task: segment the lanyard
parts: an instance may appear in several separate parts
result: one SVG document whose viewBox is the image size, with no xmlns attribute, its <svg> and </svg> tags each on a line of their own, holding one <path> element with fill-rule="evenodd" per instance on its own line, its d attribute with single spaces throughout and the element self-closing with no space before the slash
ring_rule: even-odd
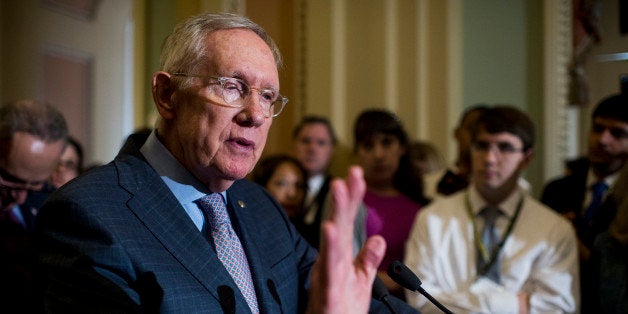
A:
<svg viewBox="0 0 628 314">
<path fill-rule="evenodd" d="M 470 201 L 469 194 L 468 191 L 465 196 L 467 212 L 472 223 L 474 235 L 475 244 L 479 251 L 481 252 L 483 260 L 486 262 L 488 261 L 479 273 L 479 275 L 485 275 L 488 271 L 497 260 L 498 256 L 502 249 L 506 240 L 510 235 L 514 227 L 516 221 L 519 215 L 523 204 L 524 198 L 522 195 L 517 205 L 516 210 L 514 215 L 511 219 L 504 235 L 502 239 L 497 246 L 494 247 L 490 255 L 490 260 L 488 250 L 481 239 L 474 218 Z"/>
</svg>

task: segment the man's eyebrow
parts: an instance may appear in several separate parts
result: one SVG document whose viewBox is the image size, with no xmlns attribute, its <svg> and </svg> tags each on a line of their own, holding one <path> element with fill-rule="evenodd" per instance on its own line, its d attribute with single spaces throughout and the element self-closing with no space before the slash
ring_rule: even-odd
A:
<svg viewBox="0 0 628 314">
<path fill-rule="evenodd" d="M 250 87 L 254 87 L 267 90 L 271 90 L 275 92 L 279 92 L 279 88 L 278 88 L 271 83 L 267 83 L 263 85 L 259 86 L 252 86 L 252 84 L 248 77 L 240 71 L 234 71 L 230 73 L 230 77 L 237 78 L 242 80 L 246 82 Z"/>
</svg>

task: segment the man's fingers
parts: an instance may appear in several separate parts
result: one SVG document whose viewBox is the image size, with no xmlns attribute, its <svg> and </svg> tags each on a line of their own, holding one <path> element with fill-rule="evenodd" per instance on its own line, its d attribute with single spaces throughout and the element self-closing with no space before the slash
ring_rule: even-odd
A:
<svg viewBox="0 0 628 314">
<path fill-rule="evenodd" d="M 350 198 L 353 203 L 352 206 L 359 206 L 359 203 L 362 202 L 366 189 L 366 185 L 365 181 L 363 177 L 363 171 L 361 167 L 357 166 L 350 167 L 347 179 L 347 183 L 350 195 Z"/>
<path fill-rule="evenodd" d="M 336 179 L 332 182 L 331 188 L 333 207 L 331 218 L 339 224 L 345 226 L 353 223 L 359 207 L 363 199 L 366 188 L 366 184 L 363 178 L 363 172 L 361 168 L 357 166 L 353 166 L 349 168 L 349 172 L 346 180 Z"/>
<path fill-rule="evenodd" d="M 369 238 L 364 245 L 356 257 L 355 261 L 355 265 L 356 269 L 360 269 L 369 276 L 370 279 L 373 279 L 377 272 L 377 270 L 385 254 L 386 248 L 386 243 L 383 237 L 376 235 Z"/>
<path fill-rule="evenodd" d="M 383 258 L 386 247 L 385 241 L 380 235 L 369 238 L 354 260 L 353 255 L 353 229 L 355 217 L 362 202 L 366 187 L 362 169 L 358 167 L 351 167 L 346 180 L 338 179 L 333 180 L 331 184 L 332 207 L 331 218 L 322 223 L 321 249 L 319 257 L 313 269 L 311 290 L 310 292 L 311 300 L 308 312 L 346 313 L 348 309 L 359 313 L 368 311 L 372 283 L 377 273 L 377 269 Z"/>
</svg>

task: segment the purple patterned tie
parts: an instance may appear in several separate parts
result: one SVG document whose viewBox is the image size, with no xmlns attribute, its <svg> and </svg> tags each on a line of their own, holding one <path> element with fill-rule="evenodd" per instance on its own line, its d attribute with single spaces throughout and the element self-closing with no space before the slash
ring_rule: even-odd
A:
<svg viewBox="0 0 628 314">
<path fill-rule="evenodd" d="M 207 214 L 211 228 L 216 254 L 235 282 L 248 303 L 249 307 L 253 313 L 259 313 L 256 295 L 248 262 L 240 241 L 233 229 L 230 220 L 222 195 L 218 193 L 212 193 L 199 199 L 201 207 Z"/>
</svg>

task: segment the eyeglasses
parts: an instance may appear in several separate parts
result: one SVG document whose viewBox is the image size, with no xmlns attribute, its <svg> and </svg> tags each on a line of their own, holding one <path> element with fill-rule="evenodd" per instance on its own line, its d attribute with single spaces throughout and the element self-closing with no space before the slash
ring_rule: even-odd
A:
<svg viewBox="0 0 628 314">
<path fill-rule="evenodd" d="M 178 72 L 171 75 L 175 76 L 179 76 L 201 78 L 207 78 L 216 80 L 215 84 L 220 86 L 220 94 L 225 102 L 225 105 L 234 108 L 243 108 L 254 90 L 259 96 L 259 102 L 263 108 L 265 117 L 277 117 L 282 111 L 289 99 L 279 94 L 279 92 L 272 89 L 261 89 L 252 87 L 243 80 L 235 78 L 227 77 L 206 76 L 181 73 Z"/>
<path fill-rule="evenodd" d="M 494 143 L 483 141 L 476 141 L 471 144 L 471 149 L 476 152 L 487 153 L 490 151 L 495 151 L 499 156 L 513 154 L 525 151 L 521 148 L 514 147 L 511 143 L 505 142 L 500 142 Z"/>
<path fill-rule="evenodd" d="M 41 190 L 44 186 L 44 182 L 29 182 L 16 177 L 10 174 L 4 169 L 0 168 L 0 189 L 3 192 L 18 191 L 37 192 Z"/>
</svg>

